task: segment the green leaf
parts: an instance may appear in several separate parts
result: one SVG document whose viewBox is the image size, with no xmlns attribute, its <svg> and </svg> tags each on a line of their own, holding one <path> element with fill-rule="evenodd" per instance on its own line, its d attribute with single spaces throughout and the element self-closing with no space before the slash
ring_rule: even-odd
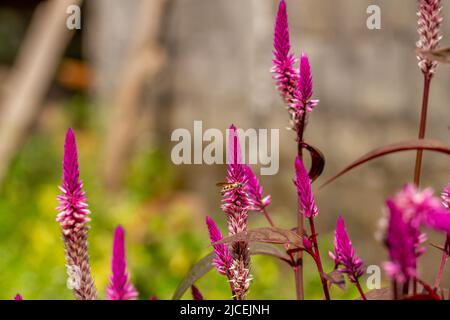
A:
<svg viewBox="0 0 450 320">
<path fill-rule="evenodd" d="M 336 269 L 329 273 L 323 273 L 323 277 L 328 281 L 329 285 L 335 285 L 341 289 L 341 290 L 345 290 L 346 289 L 345 282 L 345 278 L 343 274 Z"/>
<path fill-rule="evenodd" d="M 191 269 L 187 275 L 181 282 L 173 295 L 172 300 L 179 300 L 183 295 L 196 281 L 202 277 L 213 268 L 213 260 L 215 256 L 215 252 L 212 252 L 203 258 Z M 289 257 L 285 253 L 270 245 L 266 244 L 259 243 L 257 244 L 250 244 L 250 255 L 265 255 L 275 257 L 280 259 L 289 263 Z"/>
<path fill-rule="evenodd" d="M 215 256 L 215 252 L 211 252 L 206 256 L 199 261 L 189 272 L 179 285 L 174 294 L 171 300 L 179 300 L 188 289 L 199 279 L 212 269 L 213 269 L 213 260 Z"/>
<path fill-rule="evenodd" d="M 253 229 L 238 233 L 234 235 L 223 238 L 222 240 L 215 243 L 216 244 L 230 243 L 238 241 L 253 242 L 257 242 L 279 244 L 289 244 L 296 248 L 300 248 L 303 249 L 302 240 L 294 231 L 279 228 L 271 227 L 267 227 L 263 228 L 259 228 Z"/>
</svg>

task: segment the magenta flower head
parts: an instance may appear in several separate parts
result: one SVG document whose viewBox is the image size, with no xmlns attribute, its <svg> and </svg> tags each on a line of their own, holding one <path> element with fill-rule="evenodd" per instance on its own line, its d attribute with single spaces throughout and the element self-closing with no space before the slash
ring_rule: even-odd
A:
<svg viewBox="0 0 450 320">
<path fill-rule="evenodd" d="M 64 147 L 63 170 L 63 179 L 60 189 L 62 194 L 57 197 L 60 205 L 56 208 L 59 212 L 56 219 L 61 225 L 66 254 L 67 270 L 69 276 L 67 284 L 69 288 L 73 289 L 75 297 L 80 300 L 95 300 L 97 297 L 96 291 L 90 270 L 88 250 L 87 233 L 89 228 L 87 224 L 90 220 L 88 216 L 90 213 L 87 207 L 85 194 L 82 188 L 83 184 L 79 177 L 79 171 L 75 138 L 73 131 L 70 128 L 67 133 Z"/>
<path fill-rule="evenodd" d="M 315 203 L 314 195 L 311 189 L 311 181 L 307 171 L 303 164 L 302 160 L 297 156 L 295 162 L 296 176 L 295 183 L 297 190 L 299 201 L 299 208 L 304 216 L 308 218 L 314 217 L 318 214 L 318 210 Z"/>
<path fill-rule="evenodd" d="M 227 246 L 224 244 L 215 244 L 213 246 L 216 256 L 213 261 L 213 264 L 216 268 L 219 273 L 223 275 L 227 275 L 232 265 L 233 260 Z M 209 232 L 211 243 L 215 243 L 219 241 L 223 238 L 221 233 L 217 226 L 211 217 L 207 216 L 206 218 L 206 222 Z"/>
<path fill-rule="evenodd" d="M 389 219 L 388 232 L 386 242 L 389 252 L 390 261 L 385 263 L 385 270 L 390 277 L 395 281 L 399 283 L 404 283 L 416 277 L 416 265 L 417 257 L 415 241 L 416 241 L 414 234 L 411 234 L 410 227 L 404 219 L 402 213 L 392 200 L 388 200 L 386 203 L 389 211 Z"/>
<path fill-rule="evenodd" d="M 191 291 L 193 299 L 193 300 L 198 301 L 204 300 L 204 298 L 200 291 L 199 290 L 195 285 L 192 285 L 191 287 Z"/>
<path fill-rule="evenodd" d="M 16 294 L 16 297 L 15 295 L 14 300 L 23 300 L 23 298 L 20 294 Z"/>
<path fill-rule="evenodd" d="M 138 297 L 138 293 L 130 281 L 127 272 L 127 267 L 125 251 L 125 241 L 124 236 L 125 230 L 120 226 L 118 226 L 115 231 L 114 235 L 112 259 L 111 264 L 112 273 L 109 285 L 107 289 L 107 300 L 134 300 Z"/>
<path fill-rule="evenodd" d="M 63 235 L 69 235 L 78 232 L 85 228 L 90 219 L 88 216 L 90 213 L 87 206 L 85 193 L 82 188 L 84 183 L 79 178 L 79 172 L 77 150 L 75 138 L 73 131 L 70 128 L 67 133 L 64 148 L 63 171 L 63 181 L 60 187 L 62 194 L 56 198 L 61 202 L 57 209 L 58 209 L 59 213 L 56 220 L 61 224 Z"/>
<path fill-rule="evenodd" d="M 227 190 L 223 193 L 222 205 L 222 209 L 232 221 L 229 225 L 231 235 L 245 230 L 247 226 L 247 213 L 250 207 L 251 202 L 246 191 L 248 182 L 244 164 L 242 163 L 241 150 L 236 127 L 232 124 L 229 129 L 228 150 L 228 169 L 226 178 L 226 182 L 232 187 Z"/>
<path fill-rule="evenodd" d="M 294 66 L 296 62 L 296 58 L 290 51 L 291 48 L 289 31 L 287 10 L 285 1 L 281 0 L 279 4 L 274 33 L 274 48 L 273 55 L 274 55 L 272 72 L 276 81 L 277 87 L 282 97 L 286 103 L 292 103 L 294 96 L 297 86 L 298 76 L 298 71 Z"/>
<path fill-rule="evenodd" d="M 442 36 L 440 32 L 440 27 L 442 23 L 443 19 L 441 15 L 441 0 L 418 0 L 418 26 L 419 40 L 417 43 L 417 49 L 426 51 L 438 49 Z M 437 62 L 429 60 L 419 54 L 418 56 L 419 66 L 423 73 L 431 75 L 435 72 L 437 66 Z"/>
<path fill-rule="evenodd" d="M 271 196 L 269 195 L 263 198 L 263 189 L 258 179 L 252 170 L 250 166 L 245 165 L 244 170 L 245 168 L 245 173 L 248 181 L 247 184 L 247 194 L 250 200 L 251 204 L 251 210 L 257 211 L 262 213 L 266 207 L 271 203 Z"/>
<path fill-rule="evenodd" d="M 297 113 L 302 114 L 305 112 L 311 112 L 314 108 L 319 102 L 319 100 L 312 100 L 313 90 L 312 74 L 309 59 L 306 53 L 302 53 L 300 60 L 300 75 L 297 88 L 295 92 L 293 107 Z"/>
<path fill-rule="evenodd" d="M 404 219 L 412 228 L 417 229 L 423 225 L 439 231 L 450 233 L 450 215 L 441 200 L 433 194 L 434 192 L 430 187 L 419 191 L 414 185 L 410 184 L 404 187 L 393 199 L 396 205 L 402 213 Z"/>
<path fill-rule="evenodd" d="M 346 273 L 352 283 L 356 283 L 359 277 L 363 275 L 364 271 L 363 264 L 363 260 L 356 255 L 350 239 L 348 235 L 344 221 L 342 217 L 343 216 L 339 216 L 335 231 L 334 250 L 334 254 L 330 252 L 330 257 L 335 261 L 336 269 L 338 266 L 342 266 L 342 268 L 338 270 L 342 273 Z"/>
<path fill-rule="evenodd" d="M 241 151 L 236 127 L 232 124 L 229 129 L 228 150 L 229 160 L 226 181 L 230 187 L 223 192 L 222 203 L 222 211 L 227 215 L 229 234 L 233 235 L 247 230 L 248 211 L 252 203 L 247 194 L 247 186 L 248 180 L 245 170 L 245 166 L 242 162 Z M 232 258 L 233 256 L 232 274 L 229 279 L 232 289 L 234 298 L 238 300 L 243 300 L 248 292 L 249 286 L 251 280 L 250 273 L 250 259 L 248 242 L 242 241 L 237 241 L 232 244 Z"/>
</svg>

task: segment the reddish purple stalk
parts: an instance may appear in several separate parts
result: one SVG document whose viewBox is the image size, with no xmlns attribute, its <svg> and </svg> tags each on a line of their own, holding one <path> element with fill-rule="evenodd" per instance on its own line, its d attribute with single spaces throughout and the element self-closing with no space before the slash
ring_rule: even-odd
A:
<svg viewBox="0 0 450 320">
<path fill-rule="evenodd" d="M 204 300 L 204 298 L 200 291 L 199 290 L 195 285 L 192 285 L 191 287 L 191 291 L 193 299 L 193 300 L 198 301 Z"/>
<path fill-rule="evenodd" d="M 124 229 L 120 225 L 116 229 L 114 234 L 113 249 L 111 264 L 112 275 L 111 276 L 109 285 L 107 289 L 107 300 L 133 300 L 137 299 L 138 293 L 130 281 L 127 272 L 127 268 L 125 248 L 125 238 L 124 240 L 125 233 Z"/>
<path fill-rule="evenodd" d="M 417 49 L 426 51 L 438 49 L 441 38 L 440 27 L 443 19 L 440 14 L 441 10 L 441 0 L 418 0 L 418 26 L 419 40 L 417 43 Z M 418 58 L 419 62 L 419 66 L 424 76 L 423 96 L 418 137 L 420 139 L 425 139 L 427 117 L 429 100 L 429 94 L 431 81 L 437 67 L 437 62 L 429 60 L 424 57 L 419 53 Z M 414 182 L 416 186 L 420 185 L 421 170 L 422 164 L 423 150 L 417 150 L 414 174 Z"/>
</svg>

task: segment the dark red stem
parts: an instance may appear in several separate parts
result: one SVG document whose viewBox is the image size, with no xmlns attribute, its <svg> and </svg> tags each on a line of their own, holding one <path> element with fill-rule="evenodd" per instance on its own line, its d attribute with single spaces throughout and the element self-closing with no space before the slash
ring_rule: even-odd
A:
<svg viewBox="0 0 450 320">
<path fill-rule="evenodd" d="M 270 216 L 264 207 L 263 212 L 263 213 L 266 219 L 270 225 L 271 227 L 275 227 L 275 225 L 270 217 Z"/>
<path fill-rule="evenodd" d="M 429 95 L 430 87 L 432 76 L 428 73 L 424 74 L 424 79 L 423 94 L 421 114 L 420 119 L 420 123 L 418 137 L 420 139 L 424 139 L 425 137 L 427 117 L 429 100 Z M 418 150 L 416 156 L 415 168 L 414 175 L 414 183 L 416 186 L 420 186 L 421 170 L 422 164 L 423 150 Z"/>
<path fill-rule="evenodd" d="M 368 300 L 367 299 L 363 290 L 361 286 L 358 278 L 356 278 L 356 280 L 355 284 L 360 294 L 362 299 L 364 300 Z"/>
<path fill-rule="evenodd" d="M 444 249 L 441 260 L 437 275 L 434 283 L 434 288 L 437 289 L 439 288 L 442 277 L 445 267 L 447 260 L 449 256 L 450 246 L 450 236 L 448 235 L 447 234 L 446 241 L 444 247 Z"/>
<path fill-rule="evenodd" d="M 394 279 L 392 282 L 393 300 L 394 298 L 394 300 L 398 300 L 398 288 L 397 283 Z"/>
<path fill-rule="evenodd" d="M 294 270 L 295 276 L 296 289 L 297 299 L 302 301 L 304 298 L 303 269 L 303 251 L 299 251 L 297 255 L 298 265 Z M 303 140 L 303 136 L 306 118 L 306 109 L 301 116 L 300 120 L 300 124 L 296 128 L 297 135 L 298 153 L 298 157 L 303 161 L 303 151 L 302 153 L 303 148 L 302 144 Z M 300 237 L 303 236 L 304 228 L 304 221 L 302 212 L 298 209 L 297 216 L 297 233 Z"/>
</svg>

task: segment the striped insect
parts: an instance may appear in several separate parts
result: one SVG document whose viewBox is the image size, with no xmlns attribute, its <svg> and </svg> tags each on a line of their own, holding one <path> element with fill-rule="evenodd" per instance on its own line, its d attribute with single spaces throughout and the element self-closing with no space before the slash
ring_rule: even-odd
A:
<svg viewBox="0 0 450 320">
<path fill-rule="evenodd" d="M 220 192 L 222 196 L 223 195 L 227 192 L 233 190 L 238 189 L 243 187 L 243 184 L 240 182 L 229 183 L 227 182 L 220 182 L 215 185 L 221 188 Z"/>
</svg>

